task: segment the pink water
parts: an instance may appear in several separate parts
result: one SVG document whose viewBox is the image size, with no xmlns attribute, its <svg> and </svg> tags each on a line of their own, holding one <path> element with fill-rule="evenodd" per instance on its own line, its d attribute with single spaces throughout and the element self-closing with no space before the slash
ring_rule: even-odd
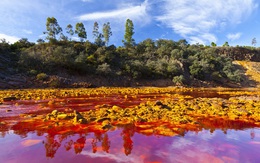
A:
<svg viewBox="0 0 260 163">
<path fill-rule="evenodd" d="M 38 122 L 32 123 L 28 123 L 20 122 L 20 113 L 42 114 L 50 111 L 54 109 L 63 110 L 71 107 L 80 111 L 94 109 L 94 106 L 102 104 L 115 105 L 123 107 L 130 107 L 138 104 L 146 100 L 157 100 L 165 97 L 162 95 L 156 95 L 138 95 L 139 97 L 126 99 L 121 95 L 114 95 L 103 97 L 88 97 L 59 99 L 55 99 L 55 104 L 49 106 L 48 101 L 19 101 L 7 102 L 0 106 L 0 163 L 30 163 L 41 162 L 68 163 L 75 162 L 112 163 L 116 162 L 123 163 L 140 163 L 144 162 L 157 163 L 188 162 L 197 163 L 206 162 L 217 163 L 226 162 L 235 163 L 239 162 L 244 163 L 260 163 L 260 128 L 253 127 L 254 125 L 237 121 L 212 120 L 204 119 L 198 120 L 203 125 L 196 131 L 182 130 L 179 135 L 171 137 L 152 134 L 153 135 L 144 135 L 133 125 L 124 125 L 112 131 L 80 130 L 81 126 L 76 126 L 63 133 L 62 128 L 58 129 L 41 130 L 37 128 Z M 196 94 L 196 97 L 205 96 L 210 96 L 215 97 L 216 93 L 214 91 L 207 94 Z M 7 113 L 7 109 L 13 110 Z"/>
<path fill-rule="evenodd" d="M 93 162 L 97 163 L 102 162 L 123 162 L 127 163 L 156 162 L 199 162 L 242 162 L 240 163 L 250 162 L 255 163 L 260 162 L 260 129 L 230 130 L 223 131 L 218 129 L 213 132 L 209 130 L 203 130 L 197 133 L 195 132 L 187 131 L 184 136 L 178 136 L 170 137 L 153 135 L 149 136 L 143 135 L 136 132 L 130 125 L 120 129 L 103 133 L 88 133 L 61 135 L 57 135 L 49 133 L 39 133 L 36 131 L 30 131 L 29 133 L 20 135 L 15 131 L 11 130 L 4 136 L 0 137 L 0 162 L 6 163 L 9 162 L 60 162 Z"/>
</svg>

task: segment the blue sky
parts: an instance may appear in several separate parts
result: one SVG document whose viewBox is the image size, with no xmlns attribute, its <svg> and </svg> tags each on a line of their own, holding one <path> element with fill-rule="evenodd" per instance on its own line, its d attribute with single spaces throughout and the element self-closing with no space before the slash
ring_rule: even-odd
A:
<svg viewBox="0 0 260 163">
<path fill-rule="evenodd" d="M 126 19 L 130 19 L 134 22 L 135 34 L 133 36 L 137 43 L 147 38 L 155 40 L 160 39 L 171 39 L 177 41 L 180 39 L 185 39 L 192 44 L 199 43 L 208 45 L 212 42 L 222 45 L 226 40 L 231 45 L 250 45 L 254 36 L 260 45 L 260 13 L 258 0 L 161 0 L 1 0 L 0 3 L 0 38 L 4 38 L 11 43 L 15 42 L 21 38 L 28 38 L 30 42 L 34 42 L 40 38 L 45 38 L 42 32 L 46 31 L 46 21 L 47 17 L 55 17 L 66 34 L 65 29 L 68 24 L 74 25 L 78 22 L 83 22 L 87 31 L 88 40 L 93 41 L 92 31 L 94 22 L 98 21 L 101 33 L 103 23 L 110 22 L 113 34 L 110 40 L 110 44 L 122 45 L 122 40 L 124 36 L 124 26 Z"/>
</svg>

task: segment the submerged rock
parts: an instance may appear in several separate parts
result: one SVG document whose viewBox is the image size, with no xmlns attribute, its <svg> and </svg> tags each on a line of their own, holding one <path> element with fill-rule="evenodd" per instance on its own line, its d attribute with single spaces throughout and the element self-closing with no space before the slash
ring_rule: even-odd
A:
<svg viewBox="0 0 260 163">
<path fill-rule="evenodd" d="M 102 122 L 102 128 L 103 130 L 107 130 L 113 128 L 113 127 L 110 122 L 109 120 L 106 120 Z"/>
<path fill-rule="evenodd" d="M 248 122 L 246 121 L 260 122 L 260 101 L 253 101 L 250 99 L 240 99 L 236 97 L 228 99 L 218 98 L 192 98 L 190 97 L 186 99 L 175 95 L 169 94 L 164 99 L 160 97 L 160 100 L 152 101 L 157 99 L 140 99 L 141 103 L 137 105 L 124 108 L 119 106 L 106 104 L 96 105 L 94 109 L 82 112 L 75 110 L 68 109 L 64 112 L 59 112 L 58 110 L 54 110 L 50 113 L 46 115 L 45 120 L 49 120 L 70 125 L 79 124 L 84 124 L 88 123 L 88 125 L 81 125 L 86 128 L 92 125 L 96 127 L 99 130 L 108 130 L 117 126 L 130 124 L 134 125 L 139 124 L 153 124 L 153 128 L 144 128 L 142 132 L 148 134 L 155 133 L 165 135 L 174 135 L 178 130 L 172 130 L 172 127 L 186 126 L 191 127 L 198 128 L 203 125 L 204 122 L 198 120 L 198 117 L 206 118 L 209 117 L 231 121 L 236 120 Z M 157 127 L 166 124 L 165 127 L 154 129 Z M 128 95 L 127 99 L 131 99 L 132 95 Z M 98 92 L 98 97 L 102 93 Z M 83 92 L 79 93 L 83 95 Z M 125 95 L 125 92 L 121 93 Z M 65 93 L 66 97 L 67 93 Z"/>
<path fill-rule="evenodd" d="M 82 124 L 87 123 L 87 121 L 78 111 L 74 110 L 74 114 L 73 123 L 78 123 Z"/>
<path fill-rule="evenodd" d="M 3 101 L 6 102 L 11 101 L 18 100 L 16 97 L 12 96 L 11 97 L 7 97 L 3 98 Z"/>
<path fill-rule="evenodd" d="M 111 118 L 105 117 L 103 118 L 101 118 L 97 120 L 97 122 L 110 121 L 111 121 Z"/>
</svg>

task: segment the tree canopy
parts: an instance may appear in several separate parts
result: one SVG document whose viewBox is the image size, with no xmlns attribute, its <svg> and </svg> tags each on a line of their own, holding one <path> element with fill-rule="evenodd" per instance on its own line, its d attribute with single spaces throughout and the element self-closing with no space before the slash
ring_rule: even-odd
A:
<svg viewBox="0 0 260 163">
<path fill-rule="evenodd" d="M 178 41 L 163 39 L 153 40 L 149 38 L 135 44 L 133 37 L 134 33 L 134 27 L 133 23 L 130 19 L 126 19 L 124 40 L 123 41 L 125 46 L 108 45 L 112 32 L 111 27 L 109 22 L 103 24 L 102 33 L 100 33 L 98 24 L 96 21 L 93 26 L 93 42 L 88 41 L 86 30 L 83 23 L 77 23 L 74 30 L 72 24 L 66 25 L 66 33 L 72 37 L 75 33 L 80 39 L 80 41 L 68 39 L 68 36 L 64 35 L 56 19 L 53 17 L 47 19 L 46 25 L 47 33 L 46 39 L 50 41 L 45 43 L 43 39 L 38 39 L 38 44 L 32 43 L 25 38 L 23 38 L 11 45 L 4 40 L 0 41 L 0 55 L 7 54 L 13 57 L 13 61 L 18 65 L 18 69 L 29 74 L 33 72 L 54 74 L 58 68 L 73 74 L 73 73 L 98 75 L 102 75 L 110 77 L 128 77 L 134 79 L 169 79 L 178 84 L 189 84 L 194 80 L 222 82 L 227 81 L 238 82 L 243 80 L 241 73 L 232 62 L 232 59 L 239 59 L 260 60 L 260 49 L 243 47 L 225 47 L 229 46 L 228 41 L 224 43 L 223 47 L 218 46 L 213 42 L 211 43 L 212 47 L 198 44 L 194 45 L 190 45 L 184 38 Z M 59 40 L 56 39 L 59 34 Z"/>
<path fill-rule="evenodd" d="M 104 24 L 103 27 L 103 34 L 105 41 L 105 43 L 107 46 L 110 38 L 111 35 L 112 37 L 112 31 L 111 30 L 110 23 L 108 22 Z"/>
<path fill-rule="evenodd" d="M 48 31 L 43 33 L 46 34 L 47 34 L 46 39 L 50 41 L 55 40 L 56 40 L 56 36 L 60 33 L 62 32 L 62 28 L 59 25 L 57 20 L 55 19 L 57 18 L 52 17 L 48 17 L 47 19 L 46 26 L 46 30 Z"/>
<path fill-rule="evenodd" d="M 102 40 L 104 36 L 103 35 L 103 34 L 99 32 L 99 26 L 98 22 L 94 22 L 93 30 L 92 35 L 93 33 L 94 43 L 99 46 L 103 46 L 104 45 L 104 41 Z"/>
<path fill-rule="evenodd" d="M 79 37 L 81 42 L 83 42 L 86 38 L 87 40 L 87 35 L 86 30 L 83 23 L 77 23 L 76 26 L 75 32 L 78 36 Z"/>
<path fill-rule="evenodd" d="M 128 19 L 127 18 L 125 25 L 125 31 L 123 43 L 127 46 L 131 46 L 134 45 L 135 41 L 133 38 L 134 32 L 134 25 L 132 20 Z"/>
</svg>

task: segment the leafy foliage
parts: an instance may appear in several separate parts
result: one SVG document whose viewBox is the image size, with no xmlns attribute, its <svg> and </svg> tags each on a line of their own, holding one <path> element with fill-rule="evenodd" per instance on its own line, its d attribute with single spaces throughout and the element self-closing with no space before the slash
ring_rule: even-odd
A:
<svg viewBox="0 0 260 163">
<path fill-rule="evenodd" d="M 108 45 L 109 40 L 112 35 L 111 26 L 110 28 L 110 23 L 108 22 L 104 24 L 103 27 L 103 35 L 105 40 L 105 44 Z"/>
<path fill-rule="evenodd" d="M 93 32 L 94 41 L 93 43 L 86 40 L 87 38 L 86 30 L 83 23 L 77 23 L 74 32 L 72 24 L 67 25 L 66 32 L 71 38 L 75 32 L 81 40 L 80 42 L 70 39 L 66 36 L 62 39 L 56 41 L 56 37 L 62 30 L 56 19 L 52 17 L 47 19 L 46 28 L 47 39 L 50 41 L 46 44 L 43 40 L 39 40 L 37 44 L 29 42 L 25 37 L 11 45 L 4 40 L 0 41 L 0 57 L 4 55 L 12 56 L 13 65 L 18 65 L 19 70 L 31 74 L 36 74 L 36 72 L 42 72 L 46 74 L 55 74 L 58 69 L 72 74 L 80 74 L 105 75 L 109 77 L 120 76 L 124 76 L 139 79 L 171 79 L 175 84 L 180 85 L 186 84 L 195 79 L 206 81 L 212 81 L 221 82 L 227 80 L 237 82 L 242 81 L 241 72 L 234 67 L 231 59 L 251 59 L 260 60 L 260 49 L 244 47 L 230 47 L 227 42 L 221 47 L 217 47 L 215 43 L 212 43 L 212 47 L 197 44 L 195 45 L 189 45 L 186 40 L 173 41 L 173 40 L 160 39 L 155 41 L 148 38 L 135 45 L 133 37 L 134 31 L 134 27 L 133 23 L 129 18 L 126 22 L 126 26 L 124 40 L 125 46 L 121 46 L 117 47 L 113 45 L 107 46 L 112 33 L 109 21 L 103 25 L 103 34 L 99 32 L 99 27 L 97 22 L 94 23 Z M 241 56 L 241 50 L 246 55 Z M 36 78 L 42 78 L 41 75 Z"/>
<path fill-rule="evenodd" d="M 99 32 L 99 26 L 97 22 L 95 22 L 93 28 L 93 32 L 92 32 L 94 40 L 94 43 L 99 46 L 104 46 L 105 44 L 103 40 L 102 40 L 104 36 L 103 35 L 103 34 Z"/>
<path fill-rule="evenodd" d="M 46 80 L 48 77 L 48 75 L 44 73 L 41 73 L 36 76 L 37 80 Z"/>
<path fill-rule="evenodd" d="M 78 36 L 79 37 L 81 42 L 83 42 L 86 38 L 87 40 L 87 34 L 83 23 L 77 23 L 76 26 L 75 32 Z"/>
<path fill-rule="evenodd" d="M 43 33 L 46 34 L 47 34 L 46 39 L 50 41 L 51 42 L 55 41 L 56 39 L 56 35 L 57 35 L 62 32 L 62 28 L 60 27 L 56 18 L 52 17 L 48 17 L 47 19 L 46 26 L 46 30 L 48 31 Z"/>
<path fill-rule="evenodd" d="M 133 20 L 127 19 L 125 25 L 125 33 L 123 43 L 128 46 L 130 46 L 134 45 L 134 41 L 135 42 L 133 38 L 134 32 L 134 25 L 132 21 Z"/>
<path fill-rule="evenodd" d="M 68 24 L 66 28 L 66 33 L 70 35 L 72 37 L 74 34 L 73 26 L 70 24 Z"/>
</svg>

